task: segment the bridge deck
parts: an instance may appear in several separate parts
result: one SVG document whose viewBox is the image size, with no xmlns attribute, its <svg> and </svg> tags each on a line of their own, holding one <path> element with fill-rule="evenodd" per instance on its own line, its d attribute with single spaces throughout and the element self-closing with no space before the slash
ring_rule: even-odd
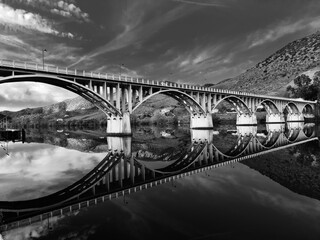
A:
<svg viewBox="0 0 320 240">
<path fill-rule="evenodd" d="M 113 82 L 120 83 L 135 83 L 140 85 L 153 86 L 157 86 L 162 88 L 179 89 L 196 91 L 200 92 L 221 93 L 236 95 L 241 96 L 247 96 L 279 100 L 291 101 L 293 99 L 280 97 L 263 95 L 245 92 L 228 90 L 224 89 L 217 89 L 210 87 L 206 87 L 193 85 L 189 84 L 175 83 L 166 82 L 162 81 L 152 80 L 136 77 L 132 77 L 124 75 L 120 75 L 107 73 L 100 73 L 89 71 L 65 68 L 45 64 L 45 65 L 34 63 L 9 60 L 4 59 L 0 59 L 0 69 L 9 69 L 12 71 L 19 71 L 23 70 L 24 72 L 46 74 L 52 74 L 72 78 L 78 77 L 79 78 L 88 78 L 100 81 L 112 80 Z M 316 103 L 316 101 L 308 101 L 301 99 L 295 99 L 293 100 L 297 102 L 312 103 Z"/>
</svg>

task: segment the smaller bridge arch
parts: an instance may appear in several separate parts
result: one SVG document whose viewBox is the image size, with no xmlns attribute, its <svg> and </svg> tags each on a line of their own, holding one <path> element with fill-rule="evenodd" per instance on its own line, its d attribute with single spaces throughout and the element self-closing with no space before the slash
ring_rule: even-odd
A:
<svg viewBox="0 0 320 240">
<path fill-rule="evenodd" d="M 268 114 L 279 114 L 280 112 L 280 111 L 274 101 L 273 101 L 269 99 L 264 99 L 266 100 L 263 100 L 257 104 L 255 111 L 256 112 L 258 107 L 261 106 L 263 106 Z"/>
<path fill-rule="evenodd" d="M 157 95 L 161 94 L 169 96 L 176 100 L 185 106 L 186 110 L 192 115 L 197 114 L 207 115 L 206 111 L 202 108 L 200 104 L 189 95 L 183 92 L 176 90 L 160 90 L 146 97 L 133 108 L 132 113 L 136 110 L 144 103 L 149 99 Z"/>
<path fill-rule="evenodd" d="M 213 108 L 212 111 L 218 107 L 223 101 L 225 101 L 234 106 L 238 114 L 251 114 L 251 112 L 250 110 L 244 101 L 240 98 L 234 95 L 230 95 L 223 98 L 218 101 Z"/>
<path fill-rule="evenodd" d="M 295 122 L 304 121 L 304 116 L 303 118 L 302 109 L 300 113 L 299 108 L 299 106 L 293 102 L 288 102 L 285 106 L 283 110 L 284 117 L 287 122 Z"/>
<path fill-rule="evenodd" d="M 304 118 L 307 119 L 313 118 L 315 117 L 314 112 L 314 107 L 310 104 L 309 103 L 305 104 L 302 108 L 302 113 Z"/>
<path fill-rule="evenodd" d="M 283 112 L 284 110 L 285 115 L 286 113 L 293 114 L 299 114 L 299 110 L 298 106 L 294 103 L 292 102 L 288 102 L 284 107 Z"/>
</svg>

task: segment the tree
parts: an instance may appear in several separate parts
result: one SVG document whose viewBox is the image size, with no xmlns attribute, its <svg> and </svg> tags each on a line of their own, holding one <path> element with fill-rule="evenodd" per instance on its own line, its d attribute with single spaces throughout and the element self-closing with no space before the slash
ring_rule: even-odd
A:
<svg viewBox="0 0 320 240">
<path fill-rule="evenodd" d="M 320 97 L 320 74 L 317 73 L 313 79 L 313 80 L 308 77 L 308 76 L 303 74 L 295 78 L 294 81 L 295 86 L 294 87 L 290 86 L 287 87 L 287 91 L 290 93 L 290 97 L 301 98 L 305 99 L 306 100 L 318 100 Z"/>
</svg>

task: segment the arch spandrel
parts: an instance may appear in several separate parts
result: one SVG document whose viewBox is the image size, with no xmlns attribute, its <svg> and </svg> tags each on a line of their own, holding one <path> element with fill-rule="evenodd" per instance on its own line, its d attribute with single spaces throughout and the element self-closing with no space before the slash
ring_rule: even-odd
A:
<svg viewBox="0 0 320 240">
<path fill-rule="evenodd" d="M 101 110 L 108 116 L 113 115 L 122 116 L 122 112 L 115 107 L 108 101 L 103 98 L 98 94 L 84 86 L 78 83 L 62 78 L 49 75 L 17 75 L 13 76 L 5 77 L 0 79 L 0 84 L 8 83 L 25 82 L 30 82 L 43 83 L 63 88 L 79 95 L 93 104 Z"/>
</svg>

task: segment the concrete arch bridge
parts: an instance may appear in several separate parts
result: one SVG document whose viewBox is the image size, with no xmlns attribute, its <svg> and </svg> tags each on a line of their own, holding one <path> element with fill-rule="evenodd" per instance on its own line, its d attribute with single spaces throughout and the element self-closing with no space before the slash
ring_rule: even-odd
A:
<svg viewBox="0 0 320 240">
<path fill-rule="evenodd" d="M 130 115 L 150 98 L 159 94 L 163 94 L 175 99 L 183 105 L 190 112 L 190 127 L 193 129 L 208 129 L 212 128 L 212 115 L 222 102 L 227 102 L 237 113 L 237 125 L 253 125 L 257 124 L 256 112 L 262 108 L 266 111 L 266 123 L 276 123 L 302 121 L 306 118 L 312 118 L 316 102 L 299 99 L 294 99 L 261 95 L 242 92 L 211 88 L 185 84 L 164 82 L 111 74 L 89 72 L 56 67 L 55 66 L 7 60 L 0 60 L 0 84 L 15 82 L 29 81 L 45 83 L 57 86 L 71 91 L 78 94 L 93 103 L 106 114 L 108 120 L 107 129 L 107 134 L 124 135 L 131 135 Z"/>
</svg>

